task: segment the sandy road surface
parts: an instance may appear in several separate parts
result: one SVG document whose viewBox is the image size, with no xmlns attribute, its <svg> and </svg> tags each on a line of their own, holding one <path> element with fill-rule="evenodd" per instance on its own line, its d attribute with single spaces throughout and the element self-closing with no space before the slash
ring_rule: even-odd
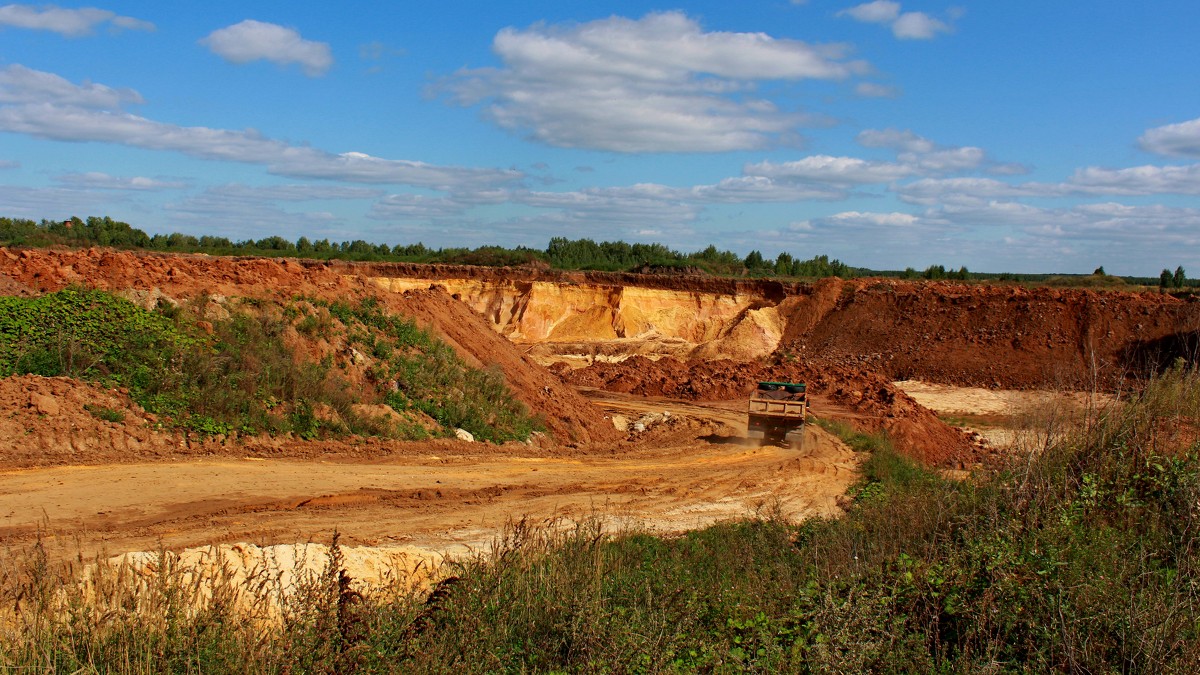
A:
<svg viewBox="0 0 1200 675">
<path fill-rule="evenodd" d="M 1048 428 L 1061 426 L 1061 420 L 1081 419 L 1089 411 L 1103 409 L 1116 403 L 1116 398 L 1109 394 L 1096 392 L 1037 390 L 1011 390 L 958 387 L 911 380 L 893 383 L 923 406 L 938 414 L 950 418 L 952 423 L 977 433 L 988 441 L 993 447 L 1010 450 L 1045 447 L 1046 439 L 1043 431 Z M 1060 424 L 1050 425 L 1052 419 L 1060 419 Z"/>
<path fill-rule="evenodd" d="M 676 422 L 649 431 L 642 440 L 609 452 L 592 451 L 567 457 L 417 454 L 368 463 L 278 459 L 262 460 L 217 459 L 95 466 L 74 466 L 0 471 L 0 540 L 13 543 L 28 541 L 39 526 L 59 539 L 78 540 L 85 553 L 154 549 L 161 543 L 171 549 L 234 541 L 265 544 L 328 540 L 336 528 L 345 544 L 378 546 L 400 544 L 451 552 L 485 546 L 507 521 L 527 515 L 536 519 L 598 515 L 618 525 L 628 524 L 665 532 L 680 531 L 750 514 L 775 502 L 791 518 L 836 513 L 836 501 L 857 474 L 854 453 L 822 430 L 810 426 L 803 450 L 740 443 L 745 420 L 732 403 L 707 406 L 664 400 L 631 399 L 605 394 L 596 401 L 609 412 L 635 418 L 645 412 L 669 411 Z"/>
<path fill-rule="evenodd" d="M 940 414 L 957 415 L 992 416 L 1000 418 L 1010 418 L 1051 410 L 1073 412 L 1089 408 L 1102 407 L 1113 403 L 1114 397 L 1108 394 L 1091 392 L 1036 390 L 1001 390 L 943 385 L 911 380 L 893 383 L 923 405 Z"/>
</svg>

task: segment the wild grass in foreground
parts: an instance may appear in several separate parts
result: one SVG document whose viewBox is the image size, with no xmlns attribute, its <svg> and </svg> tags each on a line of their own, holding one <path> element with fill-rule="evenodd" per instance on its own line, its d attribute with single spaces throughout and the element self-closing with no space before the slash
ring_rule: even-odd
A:
<svg viewBox="0 0 1200 675">
<path fill-rule="evenodd" d="M 218 601 L 184 613 L 161 601 L 150 617 L 98 608 L 82 597 L 68 613 L 39 601 L 66 586 L 35 560 L 20 563 L 21 576 L 4 582 L 3 606 L 17 609 L 6 620 L 1 667 L 146 672 L 1075 672 L 1192 673 L 1200 659 L 1200 581 L 1197 533 L 1200 522 L 1200 374 L 1180 367 L 1155 379 L 1139 397 L 1099 413 L 1071 434 L 991 475 L 950 482 L 894 454 L 883 439 L 858 439 L 873 448 L 847 514 L 840 519 L 793 524 L 776 517 L 720 525 L 672 539 L 625 532 L 607 536 L 594 521 L 563 527 L 514 524 L 486 555 L 460 561 L 431 595 L 387 600 L 353 595 L 335 568 L 295 596 L 300 608 L 275 625 L 249 624 Z M 154 597 L 169 598 L 184 582 L 168 577 Z"/>
</svg>

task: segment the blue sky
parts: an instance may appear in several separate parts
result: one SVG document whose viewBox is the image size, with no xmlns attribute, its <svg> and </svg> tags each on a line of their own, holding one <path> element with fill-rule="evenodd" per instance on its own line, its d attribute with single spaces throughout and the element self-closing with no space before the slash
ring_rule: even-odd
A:
<svg viewBox="0 0 1200 675">
<path fill-rule="evenodd" d="M 1154 276 L 1164 267 L 1200 270 L 1200 5 L 1194 2 L 960 2 L 789 0 L 730 2 L 525 2 L 515 6 L 447 0 L 439 3 L 111 2 L 83 5 L 0 4 L 0 215 L 35 219 L 108 214 L 152 233 L 178 231 L 242 239 L 278 235 L 442 246 L 543 245 L 553 236 L 664 243 L 687 252 L 707 246 L 806 257 L 819 254 L 878 269 L 964 264 L 975 271 L 1088 272 L 1102 264 L 1109 273 Z"/>
</svg>

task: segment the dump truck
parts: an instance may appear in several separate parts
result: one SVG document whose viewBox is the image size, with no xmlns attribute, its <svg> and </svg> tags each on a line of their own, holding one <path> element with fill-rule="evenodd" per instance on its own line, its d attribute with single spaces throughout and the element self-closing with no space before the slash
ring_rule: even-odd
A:
<svg viewBox="0 0 1200 675">
<path fill-rule="evenodd" d="M 760 382 L 750 395 L 748 403 L 748 436 L 753 439 L 761 439 L 766 443 L 785 444 L 798 448 L 803 444 L 804 426 L 808 410 L 808 404 L 806 394 L 806 384 L 783 382 Z"/>
</svg>

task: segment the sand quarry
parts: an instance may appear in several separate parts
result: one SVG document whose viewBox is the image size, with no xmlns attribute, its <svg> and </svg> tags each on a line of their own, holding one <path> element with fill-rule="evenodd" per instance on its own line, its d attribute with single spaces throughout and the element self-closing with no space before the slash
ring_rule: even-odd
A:
<svg viewBox="0 0 1200 675">
<path fill-rule="evenodd" d="M 0 293 L 33 295 L 77 284 L 120 292 L 140 302 L 201 296 L 352 298 L 375 294 L 387 308 L 431 327 L 471 363 L 499 367 L 517 396 L 546 417 L 548 433 L 532 443 L 330 441 L 260 438 L 190 440 L 160 428 L 124 394 L 65 379 L 28 376 L 0 380 L 0 543 L 13 550 L 41 538 L 65 556 L 172 550 L 199 562 L 217 557 L 243 565 L 322 565 L 322 545 L 339 532 L 352 577 L 366 581 L 402 570 L 432 569 L 442 557 L 484 552 L 507 523 L 523 518 L 549 523 L 596 517 L 613 529 L 631 528 L 669 534 L 756 514 L 777 513 L 793 519 L 837 516 L 846 488 L 858 477 L 858 458 L 839 440 L 811 424 L 801 450 L 747 442 L 743 399 L 759 378 L 809 382 L 814 414 L 870 431 L 886 430 L 903 452 L 948 471 L 964 471 L 1012 452 L 1020 430 L 1046 413 L 1101 405 L 1126 382 L 1170 361 L 1194 338 L 1200 319 L 1196 304 L 1153 293 L 1098 292 L 873 280 L 828 280 L 812 284 L 641 275 L 153 255 L 108 251 L 0 250 Z M 88 403 L 125 412 L 121 422 L 102 421 L 83 409 Z"/>
</svg>

